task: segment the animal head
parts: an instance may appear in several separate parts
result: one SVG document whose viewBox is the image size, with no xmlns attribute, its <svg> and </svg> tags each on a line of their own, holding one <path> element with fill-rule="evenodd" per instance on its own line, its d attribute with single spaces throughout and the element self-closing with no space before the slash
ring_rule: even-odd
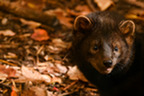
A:
<svg viewBox="0 0 144 96">
<path fill-rule="evenodd" d="M 125 20 L 120 17 L 119 16 L 109 12 L 102 12 L 98 13 L 93 13 L 86 16 L 79 16 L 75 19 L 74 24 L 74 31 L 75 41 L 73 45 L 77 47 L 76 52 L 77 55 L 78 53 L 80 57 L 77 58 L 80 58 L 89 64 L 91 64 L 99 73 L 104 74 L 110 74 L 115 68 L 115 67 L 119 65 L 121 69 L 125 68 L 125 66 L 127 66 L 130 60 L 132 53 L 132 49 L 134 40 L 135 26 L 134 22 L 130 20 Z"/>
</svg>

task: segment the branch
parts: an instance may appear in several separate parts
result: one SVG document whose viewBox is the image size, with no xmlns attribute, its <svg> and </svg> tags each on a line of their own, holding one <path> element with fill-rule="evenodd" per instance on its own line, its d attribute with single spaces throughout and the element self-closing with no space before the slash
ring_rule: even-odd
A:
<svg viewBox="0 0 144 96">
<path fill-rule="evenodd" d="M 27 19 L 32 20 L 43 23 L 44 24 L 48 25 L 52 27 L 56 26 L 57 24 L 58 26 L 58 18 L 57 20 L 56 16 L 51 15 L 43 13 L 43 12 L 38 11 L 28 8 L 22 8 L 20 5 L 13 2 L 9 2 L 4 0 L 0 0 L 0 9 L 4 11 L 8 12 L 20 17 Z"/>
</svg>

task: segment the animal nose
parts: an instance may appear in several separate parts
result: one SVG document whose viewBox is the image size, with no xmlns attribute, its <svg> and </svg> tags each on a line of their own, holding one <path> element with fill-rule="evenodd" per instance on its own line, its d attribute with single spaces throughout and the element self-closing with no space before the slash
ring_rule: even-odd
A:
<svg viewBox="0 0 144 96">
<path fill-rule="evenodd" d="M 107 67 L 111 67 L 112 65 L 112 60 L 106 60 L 102 62 L 104 63 L 103 64 Z"/>
</svg>

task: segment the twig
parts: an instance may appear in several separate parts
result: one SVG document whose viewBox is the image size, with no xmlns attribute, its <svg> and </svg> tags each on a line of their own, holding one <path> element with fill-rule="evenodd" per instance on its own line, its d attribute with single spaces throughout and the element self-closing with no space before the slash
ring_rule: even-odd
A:
<svg viewBox="0 0 144 96">
<path fill-rule="evenodd" d="M 139 7 L 144 8 L 144 2 L 139 1 L 135 0 L 123 0 L 128 3 Z"/>
<path fill-rule="evenodd" d="M 39 55 L 42 50 L 43 50 L 44 46 L 43 44 L 38 50 L 36 54 Z"/>
<path fill-rule="evenodd" d="M 72 86 L 78 82 L 78 80 L 73 82 L 69 85 L 67 86 L 62 90 L 67 90 L 68 89 Z"/>
<path fill-rule="evenodd" d="M 0 62 L 13 66 L 19 66 L 17 64 L 11 63 L 7 61 L 0 59 Z"/>
<path fill-rule="evenodd" d="M 9 45 L 11 44 L 0 44 L 0 48 L 5 48 L 3 49 L 10 48 L 16 48 L 20 45 L 17 43 L 13 44 Z"/>
</svg>

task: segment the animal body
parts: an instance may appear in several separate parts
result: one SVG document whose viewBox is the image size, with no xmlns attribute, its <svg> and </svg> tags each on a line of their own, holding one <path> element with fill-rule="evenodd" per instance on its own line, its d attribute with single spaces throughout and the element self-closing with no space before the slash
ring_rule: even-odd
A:
<svg viewBox="0 0 144 96">
<path fill-rule="evenodd" d="M 137 35 L 135 32 L 135 25 L 133 21 L 129 20 L 127 20 L 122 16 L 114 12 L 94 12 L 84 16 L 79 16 L 75 19 L 74 26 L 74 33 L 73 31 L 74 38 L 72 46 L 71 57 L 72 55 L 72 60 L 77 64 L 79 69 L 83 72 L 85 76 L 89 81 L 97 86 L 100 92 L 101 96 L 144 96 L 144 87 L 143 83 L 144 81 L 143 75 L 144 76 L 144 43 L 144 36 L 143 34 Z"/>
</svg>

